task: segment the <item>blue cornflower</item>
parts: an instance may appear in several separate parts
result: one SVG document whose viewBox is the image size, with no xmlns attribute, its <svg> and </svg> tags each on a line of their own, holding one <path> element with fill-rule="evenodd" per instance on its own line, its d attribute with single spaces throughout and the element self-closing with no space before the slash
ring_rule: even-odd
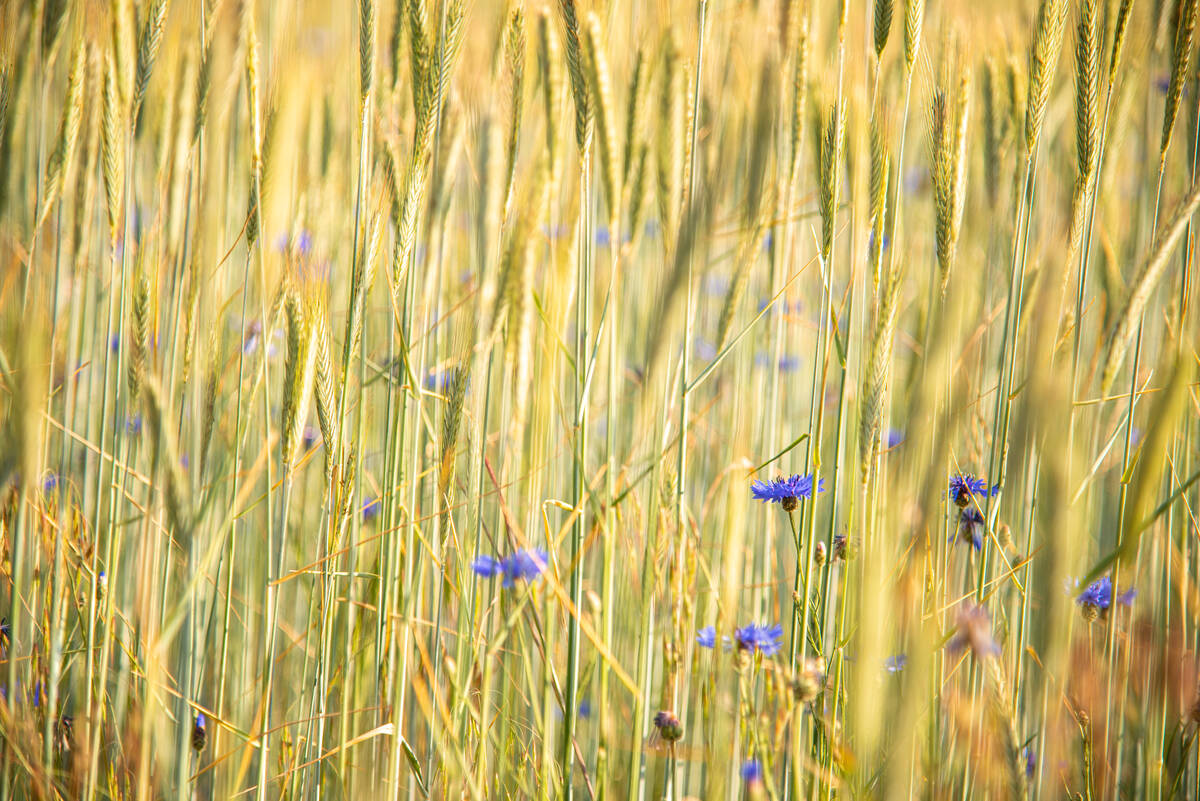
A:
<svg viewBox="0 0 1200 801">
<path fill-rule="evenodd" d="M 500 561 L 491 556 L 485 555 L 479 555 L 472 561 L 472 570 L 478 575 L 485 578 L 489 578 L 493 577 L 501 572 Z"/>
<path fill-rule="evenodd" d="M 313 239 L 311 234 L 306 228 L 298 234 L 296 241 L 296 250 L 302 255 L 308 255 L 311 251 L 313 243 Z"/>
<path fill-rule="evenodd" d="M 957 653 L 969 648 L 976 658 L 999 655 L 1002 649 L 992 636 L 990 616 L 983 606 L 972 606 L 959 611 L 956 622 L 956 632 L 946 646 L 951 653 Z"/>
<path fill-rule="evenodd" d="M 952 543 L 956 538 L 959 542 L 969 543 L 975 551 L 981 551 L 983 547 L 983 534 L 985 530 L 985 519 L 978 508 L 972 506 L 962 509 L 957 530 L 950 538 Z"/>
<path fill-rule="evenodd" d="M 136 415 L 127 418 L 126 423 L 127 432 L 131 435 L 136 436 L 141 434 L 143 423 L 141 415 Z"/>
<path fill-rule="evenodd" d="M 42 485 L 43 492 L 48 494 L 53 492 L 57 487 L 59 482 L 59 478 L 57 474 L 53 472 L 48 472 L 43 480 Z"/>
<path fill-rule="evenodd" d="M 539 548 L 534 550 L 520 550 L 500 559 L 485 555 L 477 556 L 472 563 L 472 570 L 478 575 L 485 578 L 492 578 L 498 575 L 502 577 L 502 588 L 511 588 L 517 580 L 533 581 L 544 571 L 548 563 L 548 554 Z"/>
<path fill-rule="evenodd" d="M 885 233 L 882 238 L 882 250 L 887 251 L 890 245 L 890 237 Z M 875 233 L 873 229 L 869 233 L 869 238 L 868 243 L 869 247 L 873 249 L 875 245 Z"/>
<path fill-rule="evenodd" d="M 904 442 L 905 438 L 904 431 L 896 428 L 888 428 L 886 435 L 886 442 L 887 448 L 892 449 Z"/>
<path fill-rule="evenodd" d="M 302 436 L 303 447 L 307 450 L 311 449 L 316 442 L 319 435 L 318 430 L 314 427 L 310 425 L 305 425 Z"/>
<path fill-rule="evenodd" d="M 907 655 L 900 653 L 887 658 L 884 663 L 885 669 L 890 673 L 897 673 L 905 669 L 907 662 Z"/>
<path fill-rule="evenodd" d="M 778 364 L 778 370 L 785 373 L 789 372 L 793 372 L 798 369 L 800 365 L 800 361 L 799 357 L 785 355 L 780 357 Z"/>
<path fill-rule="evenodd" d="M 440 371 L 432 369 L 426 374 L 423 383 L 426 389 L 438 391 L 442 391 L 448 389 L 453 379 L 453 371 L 449 370 Z"/>
<path fill-rule="evenodd" d="M 786 316 L 790 313 L 800 314 L 803 305 L 798 300 L 791 304 L 785 299 L 781 299 L 772 310 Z M 756 313 L 761 313 L 767 309 L 771 302 L 771 298 L 761 298 L 756 308 Z"/>
<path fill-rule="evenodd" d="M 673 712 L 666 710 L 660 710 L 655 715 L 653 719 L 653 724 L 660 737 L 668 743 L 673 743 L 682 738 L 683 734 L 682 726 L 678 718 Z"/>
<path fill-rule="evenodd" d="M 999 484 L 989 489 L 985 480 L 976 477 L 972 474 L 956 474 L 950 477 L 949 484 L 948 496 L 959 508 L 964 508 L 970 504 L 973 496 L 978 495 L 985 498 L 998 492 Z"/>
<path fill-rule="evenodd" d="M 774 364 L 768 354 L 760 351 L 755 356 L 755 366 L 762 368 L 769 368 L 773 366 L 780 372 L 794 372 L 800 365 L 800 361 L 799 357 L 783 354 Z"/>
<path fill-rule="evenodd" d="M 742 765 L 740 769 L 740 775 L 743 781 L 748 784 L 756 784 L 761 782 L 763 778 L 763 770 L 761 762 L 759 760 L 751 758 L 746 760 Z"/>
<path fill-rule="evenodd" d="M 702 647 L 711 649 L 715 647 L 716 637 L 714 626 L 707 626 L 700 629 L 697 633 L 696 640 L 697 644 Z"/>
<path fill-rule="evenodd" d="M 783 628 L 778 624 L 770 625 L 751 623 L 735 630 L 734 638 L 739 650 L 758 651 L 764 656 L 770 657 L 779 652 L 782 647 Z"/>
<path fill-rule="evenodd" d="M 205 715 L 200 711 L 196 715 L 191 736 L 191 743 L 194 750 L 198 752 L 203 750 L 207 741 L 207 723 Z"/>
<path fill-rule="evenodd" d="M 242 348 L 243 354 L 251 354 L 257 347 L 261 338 L 262 328 L 262 323 L 254 319 L 247 327 L 244 335 Z"/>
<path fill-rule="evenodd" d="M 1023 751 L 1024 763 L 1024 770 L 1026 778 L 1030 780 L 1033 778 L 1036 768 L 1036 753 L 1031 746 L 1026 746 Z"/>
<path fill-rule="evenodd" d="M 597 245 L 601 247 L 606 247 L 610 245 L 611 241 L 611 234 L 609 228 L 606 226 L 600 226 L 596 231 L 595 237 Z"/>
<path fill-rule="evenodd" d="M 813 491 L 813 475 L 797 475 L 786 478 L 780 477 L 768 482 L 755 480 L 751 485 L 752 497 L 765 503 L 780 503 L 785 511 L 791 512 L 797 507 L 799 498 L 811 498 Z M 817 482 L 816 492 L 823 492 L 823 478 Z"/>
<path fill-rule="evenodd" d="M 697 358 L 703 361 L 711 361 L 717 357 L 717 349 L 714 344 L 700 337 L 696 337 L 694 341 L 695 351 Z"/>
<path fill-rule="evenodd" d="M 368 500 L 363 505 L 361 510 L 363 522 L 369 522 L 379 515 L 381 508 L 380 499 L 376 497 Z"/>
<path fill-rule="evenodd" d="M 714 273 L 707 275 L 703 283 L 704 292 L 708 295 L 713 296 L 723 296 L 727 291 L 731 283 L 729 277 L 719 274 Z"/>
<path fill-rule="evenodd" d="M 585 699 L 579 703 L 578 710 L 579 717 L 583 719 L 587 719 L 591 717 L 592 708 L 589 700 Z"/>
<path fill-rule="evenodd" d="M 1106 613 L 1110 610 L 1113 602 L 1113 590 L 1111 577 L 1105 575 L 1086 587 L 1078 597 L 1077 602 L 1083 609 L 1085 617 L 1094 618 L 1097 614 Z M 1137 593 L 1136 589 L 1131 588 L 1117 596 L 1117 603 L 1127 606 L 1131 605 Z"/>
</svg>

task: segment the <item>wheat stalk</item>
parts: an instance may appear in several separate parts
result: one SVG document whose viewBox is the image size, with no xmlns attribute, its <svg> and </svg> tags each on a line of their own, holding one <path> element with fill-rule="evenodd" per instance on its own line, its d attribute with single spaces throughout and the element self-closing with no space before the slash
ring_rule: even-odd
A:
<svg viewBox="0 0 1200 801">
<path fill-rule="evenodd" d="M 894 0 L 875 0 L 874 7 L 874 22 L 873 26 L 874 40 L 874 48 L 877 59 L 881 59 L 889 37 L 894 10 Z"/>
<path fill-rule="evenodd" d="M 102 156 L 107 218 L 110 231 L 110 242 L 116 245 L 122 213 L 122 206 L 124 158 L 123 154 L 125 133 L 124 116 L 119 96 L 117 68 L 111 56 L 106 62 L 102 123 Z"/>
<path fill-rule="evenodd" d="M 593 99 L 596 136 L 599 146 L 601 181 L 609 208 L 610 236 L 617 236 L 615 229 L 619 214 L 622 189 L 617 164 L 616 127 L 613 114 L 612 84 L 598 17 L 593 13 L 589 13 L 586 19 L 585 39 L 586 43 L 586 72 L 589 94 Z"/>
<path fill-rule="evenodd" d="M 956 255 L 966 196 L 967 140 L 970 76 L 968 71 L 963 69 L 954 87 L 942 85 L 935 90 L 932 101 L 931 116 L 933 163 L 932 168 L 935 208 L 936 249 L 940 275 L 940 289 L 945 294 Z"/>
<path fill-rule="evenodd" d="M 146 16 L 139 34 L 132 111 L 133 119 L 136 120 L 142 107 L 148 85 L 151 72 L 160 47 L 167 13 L 167 0 L 151 0 Z"/>
<path fill-rule="evenodd" d="M 1032 154 L 1039 138 L 1044 120 L 1054 72 L 1058 61 L 1065 27 L 1066 0 L 1043 0 L 1039 8 L 1034 35 L 1029 55 L 1029 85 L 1025 121 L 1025 142 L 1027 158 Z"/>
<path fill-rule="evenodd" d="M 1178 24 L 1175 34 L 1171 74 L 1165 101 L 1163 126 L 1159 152 L 1160 168 L 1165 162 L 1178 110 L 1184 83 L 1187 79 L 1188 66 L 1190 59 L 1200 0 L 1180 0 L 1178 7 Z"/>
<path fill-rule="evenodd" d="M 87 71 L 86 47 L 82 37 L 74 48 L 68 80 L 67 94 L 56 143 L 47 165 L 46 176 L 38 222 L 39 226 L 43 223 L 52 206 L 58 198 L 66 175 L 70 170 L 76 147 L 82 115 Z M 3 126 L 3 114 L 0 112 L 0 131 Z"/>
<path fill-rule="evenodd" d="M 1081 0 L 1076 42 L 1076 145 L 1079 177 L 1087 184 L 1090 180 L 1095 167 L 1098 152 L 1099 124 L 1098 98 L 1099 92 L 1100 34 L 1098 12 L 1098 0 Z"/>
</svg>

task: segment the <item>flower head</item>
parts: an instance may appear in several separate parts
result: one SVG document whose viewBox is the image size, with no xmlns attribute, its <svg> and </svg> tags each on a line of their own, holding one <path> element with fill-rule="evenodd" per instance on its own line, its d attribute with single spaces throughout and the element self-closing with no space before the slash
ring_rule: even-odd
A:
<svg viewBox="0 0 1200 801">
<path fill-rule="evenodd" d="M 985 529 L 985 519 L 980 510 L 972 505 L 961 510 L 959 524 L 956 531 L 950 538 L 952 542 L 956 539 L 963 543 L 969 543 L 975 551 L 981 551 L 983 547 L 983 536 Z"/>
<path fill-rule="evenodd" d="M 673 743 L 681 739 L 683 735 L 683 728 L 677 716 L 672 712 L 665 710 L 660 710 L 654 715 L 653 722 L 659 736 L 666 742 Z"/>
<path fill-rule="evenodd" d="M 205 715 L 201 712 L 198 712 L 195 719 L 191 735 L 191 743 L 194 750 L 200 752 L 205 748 L 207 740 L 207 723 Z"/>
<path fill-rule="evenodd" d="M 782 627 L 778 624 L 771 625 L 751 623 L 735 630 L 734 639 L 739 649 L 745 651 L 756 651 L 767 657 L 773 656 L 781 650 L 783 632 Z"/>
<path fill-rule="evenodd" d="M 992 636 L 990 616 L 983 606 L 974 606 L 960 610 L 956 622 L 956 632 L 950 640 L 947 646 L 952 653 L 957 653 L 969 648 L 976 658 L 999 655 L 1001 648 Z"/>
<path fill-rule="evenodd" d="M 820 692 L 824 684 L 826 667 L 824 659 L 819 657 L 809 657 L 800 664 L 794 674 L 790 678 L 788 684 L 792 692 L 794 700 L 800 704 L 806 704 L 812 702 Z"/>
<path fill-rule="evenodd" d="M 305 425 L 303 430 L 302 437 L 303 448 L 304 447 L 306 451 L 312 449 L 318 439 L 319 433 L 317 429 L 311 425 Z"/>
<path fill-rule="evenodd" d="M 531 581 L 537 578 L 544 570 L 548 563 L 548 556 L 546 552 L 539 549 L 533 550 L 520 550 L 500 559 L 485 555 L 477 556 L 472 565 L 473 572 L 484 578 L 502 577 L 502 588 L 512 588 L 517 580 Z"/>
<path fill-rule="evenodd" d="M 1107 614 L 1113 604 L 1113 589 L 1111 577 L 1103 575 L 1101 578 L 1089 584 L 1077 598 L 1077 602 L 1081 607 L 1085 617 L 1090 620 L 1102 614 Z M 1117 596 L 1116 600 L 1118 604 L 1130 607 L 1138 591 L 1134 588 L 1130 588 Z"/>
<path fill-rule="evenodd" d="M 1024 772 L 1027 779 L 1031 781 L 1036 770 L 1036 753 L 1031 746 L 1026 746 L 1023 751 L 1024 765 Z"/>
<path fill-rule="evenodd" d="M 900 653 L 887 658 L 884 662 L 885 669 L 890 673 L 897 673 L 904 670 L 907 664 L 907 655 Z"/>
<path fill-rule="evenodd" d="M 972 498 L 977 495 L 985 498 L 998 492 L 999 484 L 989 489 L 985 480 L 969 474 L 957 474 L 950 477 L 949 484 L 948 497 L 961 509 L 971 504 Z"/>
<path fill-rule="evenodd" d="M 804 475 L 797 474 L 786 478 L 780 477 L 768 482 L 755 480 L 751 485 L 752 497 L 765 503 L 780 503 L 785 511 L 792 511 L 797 507 L 799 499 L 813 496 L 814 480 L 812 474 Z M 823 492 L 823 478 L 817 482 L 816 491 Z"/>
<path fill-rule="evenodd" d="M 696 643 L 702 647 L 711 649 L 715 647 L 716 635 L 714 626 L 705 626 L 697 632 Z"/>
<path fill-rule="evenodd" d="M 375 497 L 367 500 L 361 508 L 363 522 L 369 522 L 379 515 L 381 508 L 381 504 L 379 498 Z"/>
<path fill-rule="evenodd" d="M 70 751 L 73 746 L 73 716 L 66 714 L 61 714 L 54 727 L 54 744 L 55 748 L 58 752 L 63 753 Z"/>
<path fill-rule="evenodd" d="M 753 785 L 761 782 L 763 778 L 763 769 L 760 761 L 752 758 L 745 761 L 740 769 L 740 775 L 743 781 L 747 784 Z"/>
</svg>

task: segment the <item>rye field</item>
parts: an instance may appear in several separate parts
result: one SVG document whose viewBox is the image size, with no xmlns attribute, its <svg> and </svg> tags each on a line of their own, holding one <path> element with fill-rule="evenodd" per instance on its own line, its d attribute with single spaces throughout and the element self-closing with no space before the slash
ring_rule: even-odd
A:
<svg viewBox="0 0 1200 801">
<path fill-rule="evenodd" d="M 417 799 L 614 801 L 904 799 L 1200 799 L 1200 162 L 1200 0 L 0 0 L 0 799 L 111 801 Z"/>
</svg>

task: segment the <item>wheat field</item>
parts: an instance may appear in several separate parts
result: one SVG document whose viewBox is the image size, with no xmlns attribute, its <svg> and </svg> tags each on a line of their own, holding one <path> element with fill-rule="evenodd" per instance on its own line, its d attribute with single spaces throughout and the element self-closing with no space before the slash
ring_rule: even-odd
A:
<svg viewBox="0 0 1200 801">
<path fill-rule="evenodd" d="M 1200 88 L 1196 0 L 0 0 L 0 799 L 780 799 L 1200 799 L 1200 308 L 1197 231 Z"/>
</svg>

